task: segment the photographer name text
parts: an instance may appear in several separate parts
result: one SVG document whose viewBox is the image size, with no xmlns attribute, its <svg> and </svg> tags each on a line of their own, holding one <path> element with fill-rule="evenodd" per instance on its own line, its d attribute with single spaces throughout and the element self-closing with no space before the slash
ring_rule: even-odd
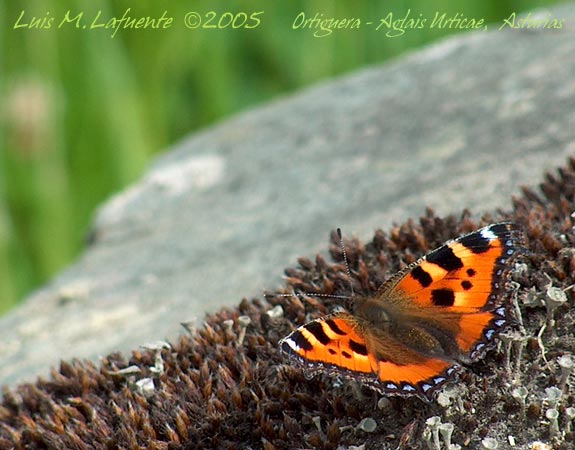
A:
<svg viewBox="0 0 575 450">
<path fill-rule="evenodd" d="M 564 19 L 555 17 L 550 13 L 519 15 L 514 12 L 498 23 L 487 24 L 483 17 L 471 17 L 459 12 L 451 14 L 438 11 L 428 16 L 409 10 L 400 14 L 389 12 L 380 17 L 369 19 L 354 17 L 330 17 L 319 12 L 311 13 L 300 12 L 285 25 L 295 31 L 311 32 L 314 37 L 325 37 L 335 33 L 364 29 L 380 33 L 389 38 L 396 38 L 414 30 L 429 29 L 477 30 L 487 31 L 488 27 L 500 30 L 509 29 L 561 29 L 564 25 Z M 57 14 L 47 10 L 39 15 L 22 10 L 14 20 L 12 28 L 20 30 L 49 30 L 53 29 L 106 30 L 113 39 L 120 30 L 165 30 L 181 25 L 188 29 L 216 30 L 227 29 L 247 30 L 260 27 L 264 20 L 264 11 L 189 11 L 180 17 L 171 16 L 166 10 L 153 16 L 142 16 L 137 14 L 130 8 L 126 8 L 121 15 L 108 16 L 99 10 L 89 14 L 83 11 L 67 10 Z"/>
</svg>

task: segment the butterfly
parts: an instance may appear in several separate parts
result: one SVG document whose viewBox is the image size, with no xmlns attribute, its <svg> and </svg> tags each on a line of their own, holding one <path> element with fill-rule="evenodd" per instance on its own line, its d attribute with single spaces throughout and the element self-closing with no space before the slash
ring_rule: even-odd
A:
<svg viewBox="0 0 575 450">
<path fill-rule="evenodd" d="M 490 225 L 446 243 L 413 263 L 382 284 L 375 296 L 353 297 L 352 312 L 339 312 L 312 321 L 298 328 L 279 342 L 282 352 L 314 374 L 321 372 L 335 373 L 356 379 L 382 393 L 390 395 L 417 396 L 428 401 L 464 367 L 480 359 L 496 340 L 497 336 L 513 322 L 508 310 L 506 281 L 511 271 L 514 259 L 522 248 L 522 232 L 518 226 L 509 221 Z"/>
</svg>

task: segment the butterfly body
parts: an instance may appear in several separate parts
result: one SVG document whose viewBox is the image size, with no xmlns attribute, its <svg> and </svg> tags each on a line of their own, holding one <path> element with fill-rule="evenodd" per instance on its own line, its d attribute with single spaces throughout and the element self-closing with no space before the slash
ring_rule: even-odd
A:
<svg viewBox="0 0 575 450">
<path fill-rule="evenodd" d="M 351 312 L 341 312 L 304 324 L 279 342 L 282 350 L 313 373 L 326 370 L 357 379 L 382 392 L 394 395 L 416 395 L 429 400 L 436 391 L 454 376 L 462 367 L 479 359 L 501 331 L 509 324 L 507 309 L 504 304 L 505 284 L 513 258 L 520 248 L 521 233 L 513 223 L 499 223 L 484 228 L 449 242 L 407 267 L 382 285 L 374 297 L 354 297 Z"/>
</svg>

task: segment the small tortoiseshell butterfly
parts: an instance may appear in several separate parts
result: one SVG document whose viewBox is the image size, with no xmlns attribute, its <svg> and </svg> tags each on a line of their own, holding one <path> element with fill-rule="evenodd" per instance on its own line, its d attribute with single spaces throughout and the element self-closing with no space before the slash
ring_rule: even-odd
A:
<svg viewBox="0 0 575 450">
<path fill-rule="evenodd" d="M 481 358 L 494 339 L 509 323 L 508 312 L 505 304 L 506 282 L 514 255 L 521 249 L 522 233 L 514 223 L 504 222 L 491 225 L 448 242 L 407 267 L 382 285 L 374 297 L 353 297 L 353 313 L 340 312 L 312 321 L 298 328 L 280 341 L 281 350 L 313 372 L 332 371 L 361 381 L 381 392 L 393 395 L 415 395 L 428 400 L 464 366 Z"/>
</svg>

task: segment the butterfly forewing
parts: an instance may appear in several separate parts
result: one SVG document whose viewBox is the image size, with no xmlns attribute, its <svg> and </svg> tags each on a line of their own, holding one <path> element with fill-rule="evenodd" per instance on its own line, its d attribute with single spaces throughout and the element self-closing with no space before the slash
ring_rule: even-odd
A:
<svg viewBox="0 0 575 450">
<path fill-rule="evenodd" d="M 454 312 L 471 312 L 492 307 L 499 298 L 496 294 L 501 290 L 504 278 L 510 266 L 507 261 L 519 248 L 516 227 L 511 223 L 499 223 L 484 228 L 447 243 L 422 258 L 407 269 L 401 278 L 387 288 L 386 283 L 382 288 L 384 295 L 396 290 L 404 297 L 410 298 L 413 303 L 422 306 L 438 306 Z"/>
<path fill-rule="evenodd" d="M 376 370 L 376 361 L 369 359 L 365 340 L 360 331 L 358 334 L 358 323 L 352 315 L 345 313 L 341 313 L 315 320 L 299 328 L 280 341 L 281 348 L 284 352 L 302 359 L 311 363 L 327 364 L 354 372 L 371 373 Z"/>
</svg>

